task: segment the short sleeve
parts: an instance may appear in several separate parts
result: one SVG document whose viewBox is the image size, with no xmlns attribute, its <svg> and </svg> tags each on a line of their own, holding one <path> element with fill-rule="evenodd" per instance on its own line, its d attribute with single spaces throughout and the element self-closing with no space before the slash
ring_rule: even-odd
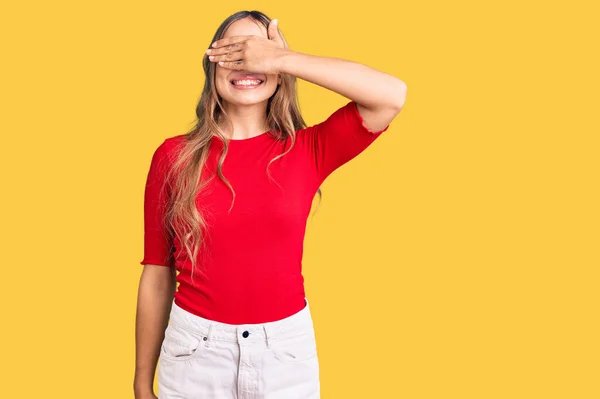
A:
<svg viewBox="0 0 600 399">
<path fill-rule="evenodd" d="M 305 128 L 302 137 L 316 166 L 318 178 L 322 181 L 335 170 L 360 154 L 384 132 L 389 128 L 389 124 L 382 130 L 374 132 L 365 127 L 364 121 L 358 110 L 356 102 L 352 101 L 337 110 L 324 121 L 318 124 Z"/>
<path fill-rule="evenodd" d="M 168 149 L 166 141 L 156 149 L 151 160 L 150 167 L 147 176 L 144 197 L 144 246 L 143 259 L 140 263 L 141 265 L 150 264 L 169 267 L 173 266 L 173 255 L 172 240 L 168 231 L 164 224 L 163 218 L 168 202 L 170 192 L 168 183 L 166 185 L 166 176 L 169 165 Z"/>
</svg>

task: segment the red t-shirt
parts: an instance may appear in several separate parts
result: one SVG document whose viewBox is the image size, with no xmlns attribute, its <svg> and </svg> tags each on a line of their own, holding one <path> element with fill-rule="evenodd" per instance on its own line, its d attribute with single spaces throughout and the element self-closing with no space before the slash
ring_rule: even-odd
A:
<svg viewBox="0 0 600 399">
<path fill-rule="evenodd" d="M 371 132 L 364 124 L 355 102 L 351 101 L 337 110 L 323 122 L 297 131 L 296 141 L 291 151 L 271 164 L 270 172 L 274 182 L 267 176 L 267 165 L 270 160 L 289 148 L 292 140 L 278 141 L 268 132 L 248 139 L 232 140 L 223 167 L 223 174 L 228 179 L 236 193 L 234 205 L 229 214 L 232 198 L 231 190 L 216 176 L 198 196 L 196 202 L 208 226 L 202 235 L 206 241 L 204 250 L 199 254 L 192 285 L 191 262 L 177 237 L 169 242 L 160 223 L 165 201 L 158 196 L 164 177 L 164 169 L 173 158 L 176 145 L 186 137 L 181 135 L 168 138 L 157 148 L 153 156 L 147 178 L 144 203 L 144 256 L 140 264 L 151 264 L 177 268 L 179 286 L 174 298 L 176 304 L 189 312 L 210 320 L 231 324 L 261 323 L 279 320 L 300 311 L 305 305 L 304 280 L 302 274 L 303 244 L 307 220 L 315 194 L 326 177 L 339 167 L 358 155 L 390 126 L 378 132 Z M 210 151 L 203 173 L 214 173 L 223 143 L 216 137 L 210 142 Z"/>
</svg>

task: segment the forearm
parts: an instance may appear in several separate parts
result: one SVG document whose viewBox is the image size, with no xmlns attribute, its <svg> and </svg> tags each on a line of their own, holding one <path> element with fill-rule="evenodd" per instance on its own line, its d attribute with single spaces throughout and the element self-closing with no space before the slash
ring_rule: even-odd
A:
<svg viewBox="0 0 600 399">
<path fill-rule="evenodd" d="M 385 108 L 401 109 L 404 105 L 406 86 L 403 81 L 395 77 L 362 64 L 342 59 L 309 55 L 287 50 L 281 55 L 280 64 L 280 73 L 292 75 L 333 91 L 356 102 L 366 108 L 373 110 Z"/>
<path fill-rule="evenodd" d="M 170 313 L 175 286 L 174 276 L 168 268 L 157 266 L 145 266 L 139 285 L 136 318 L 136 358 L 134 382 L 134 392 L 137 398 L 153 391 L 153 383 L 161 346 Z"/>
</svg>

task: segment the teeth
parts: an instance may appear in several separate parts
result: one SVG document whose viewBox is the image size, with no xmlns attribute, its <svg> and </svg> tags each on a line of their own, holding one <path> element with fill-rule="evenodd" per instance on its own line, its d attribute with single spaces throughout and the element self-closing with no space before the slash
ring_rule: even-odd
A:
<svg viewBox="0 0 600 399">
<path fill-rule="evenodd" d="M 246 86 L 253 85 L 257 85 L 261 83 L 261 81 L 259 80 L 243 80 L 235 81 L 235 79 L 232 83 L 235 85 L 242 85 Z"/>
</svg>

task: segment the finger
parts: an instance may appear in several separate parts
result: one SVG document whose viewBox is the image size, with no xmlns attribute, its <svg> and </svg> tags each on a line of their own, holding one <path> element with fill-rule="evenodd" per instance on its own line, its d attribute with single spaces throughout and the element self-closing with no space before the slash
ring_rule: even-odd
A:
<svg viewBox="0 0 600 399">
<path fill-rule="evenodd" d="M 269 25 L 269 29 L 268 31 L 269 37 L 272 41 L 273 40 L 279 44 L 283 47 L 284 46 L 284 42 L 279 30 L 278 19 L 273 19 Z"/>
<path fill-rule="evenodd" d="M 220 39 L 214 42 L 211 47 L 216 48 L 229 45 L 235 43 L 239 43 L 243 42 L 247 40 L 252 36 L 250 35 L 242 35 L 238 36 L 233 36 L 228 38 Z"/>
<path fill-rule="evenodd" d="M 272 19 L 269 24 L 268 27 L 268 38 L 271 40 L 276 40 L 278 36 L 277 23 L 277 19 Z"/>
<path fill-rule="evenodd" d="M 228 62 L 224 61 L 220 61 L 219 64 L 221 66 L 228 69 L 241 70 L 243 67 L 243 62 L 241 61 L 230 61 Z"/>
<path fill-rule="evenodd" d="M 214 48 L 206 50 L 206 53 L 210 55 L 217 55 L 240 51 L 243 49 L 244 43 L 242 42 L 237 42 L 235 43 L 223 46 L 218 48 Z"/>
<path fill-rule="evenodd" d="M 241 51 L 238 52 L 228 53 L 220 55 L 209 55 L 209 60 L 213 62 L 226 61 L 237 61 L 242 59 L 242 55 L 243 55 Z"/>
</svg>

